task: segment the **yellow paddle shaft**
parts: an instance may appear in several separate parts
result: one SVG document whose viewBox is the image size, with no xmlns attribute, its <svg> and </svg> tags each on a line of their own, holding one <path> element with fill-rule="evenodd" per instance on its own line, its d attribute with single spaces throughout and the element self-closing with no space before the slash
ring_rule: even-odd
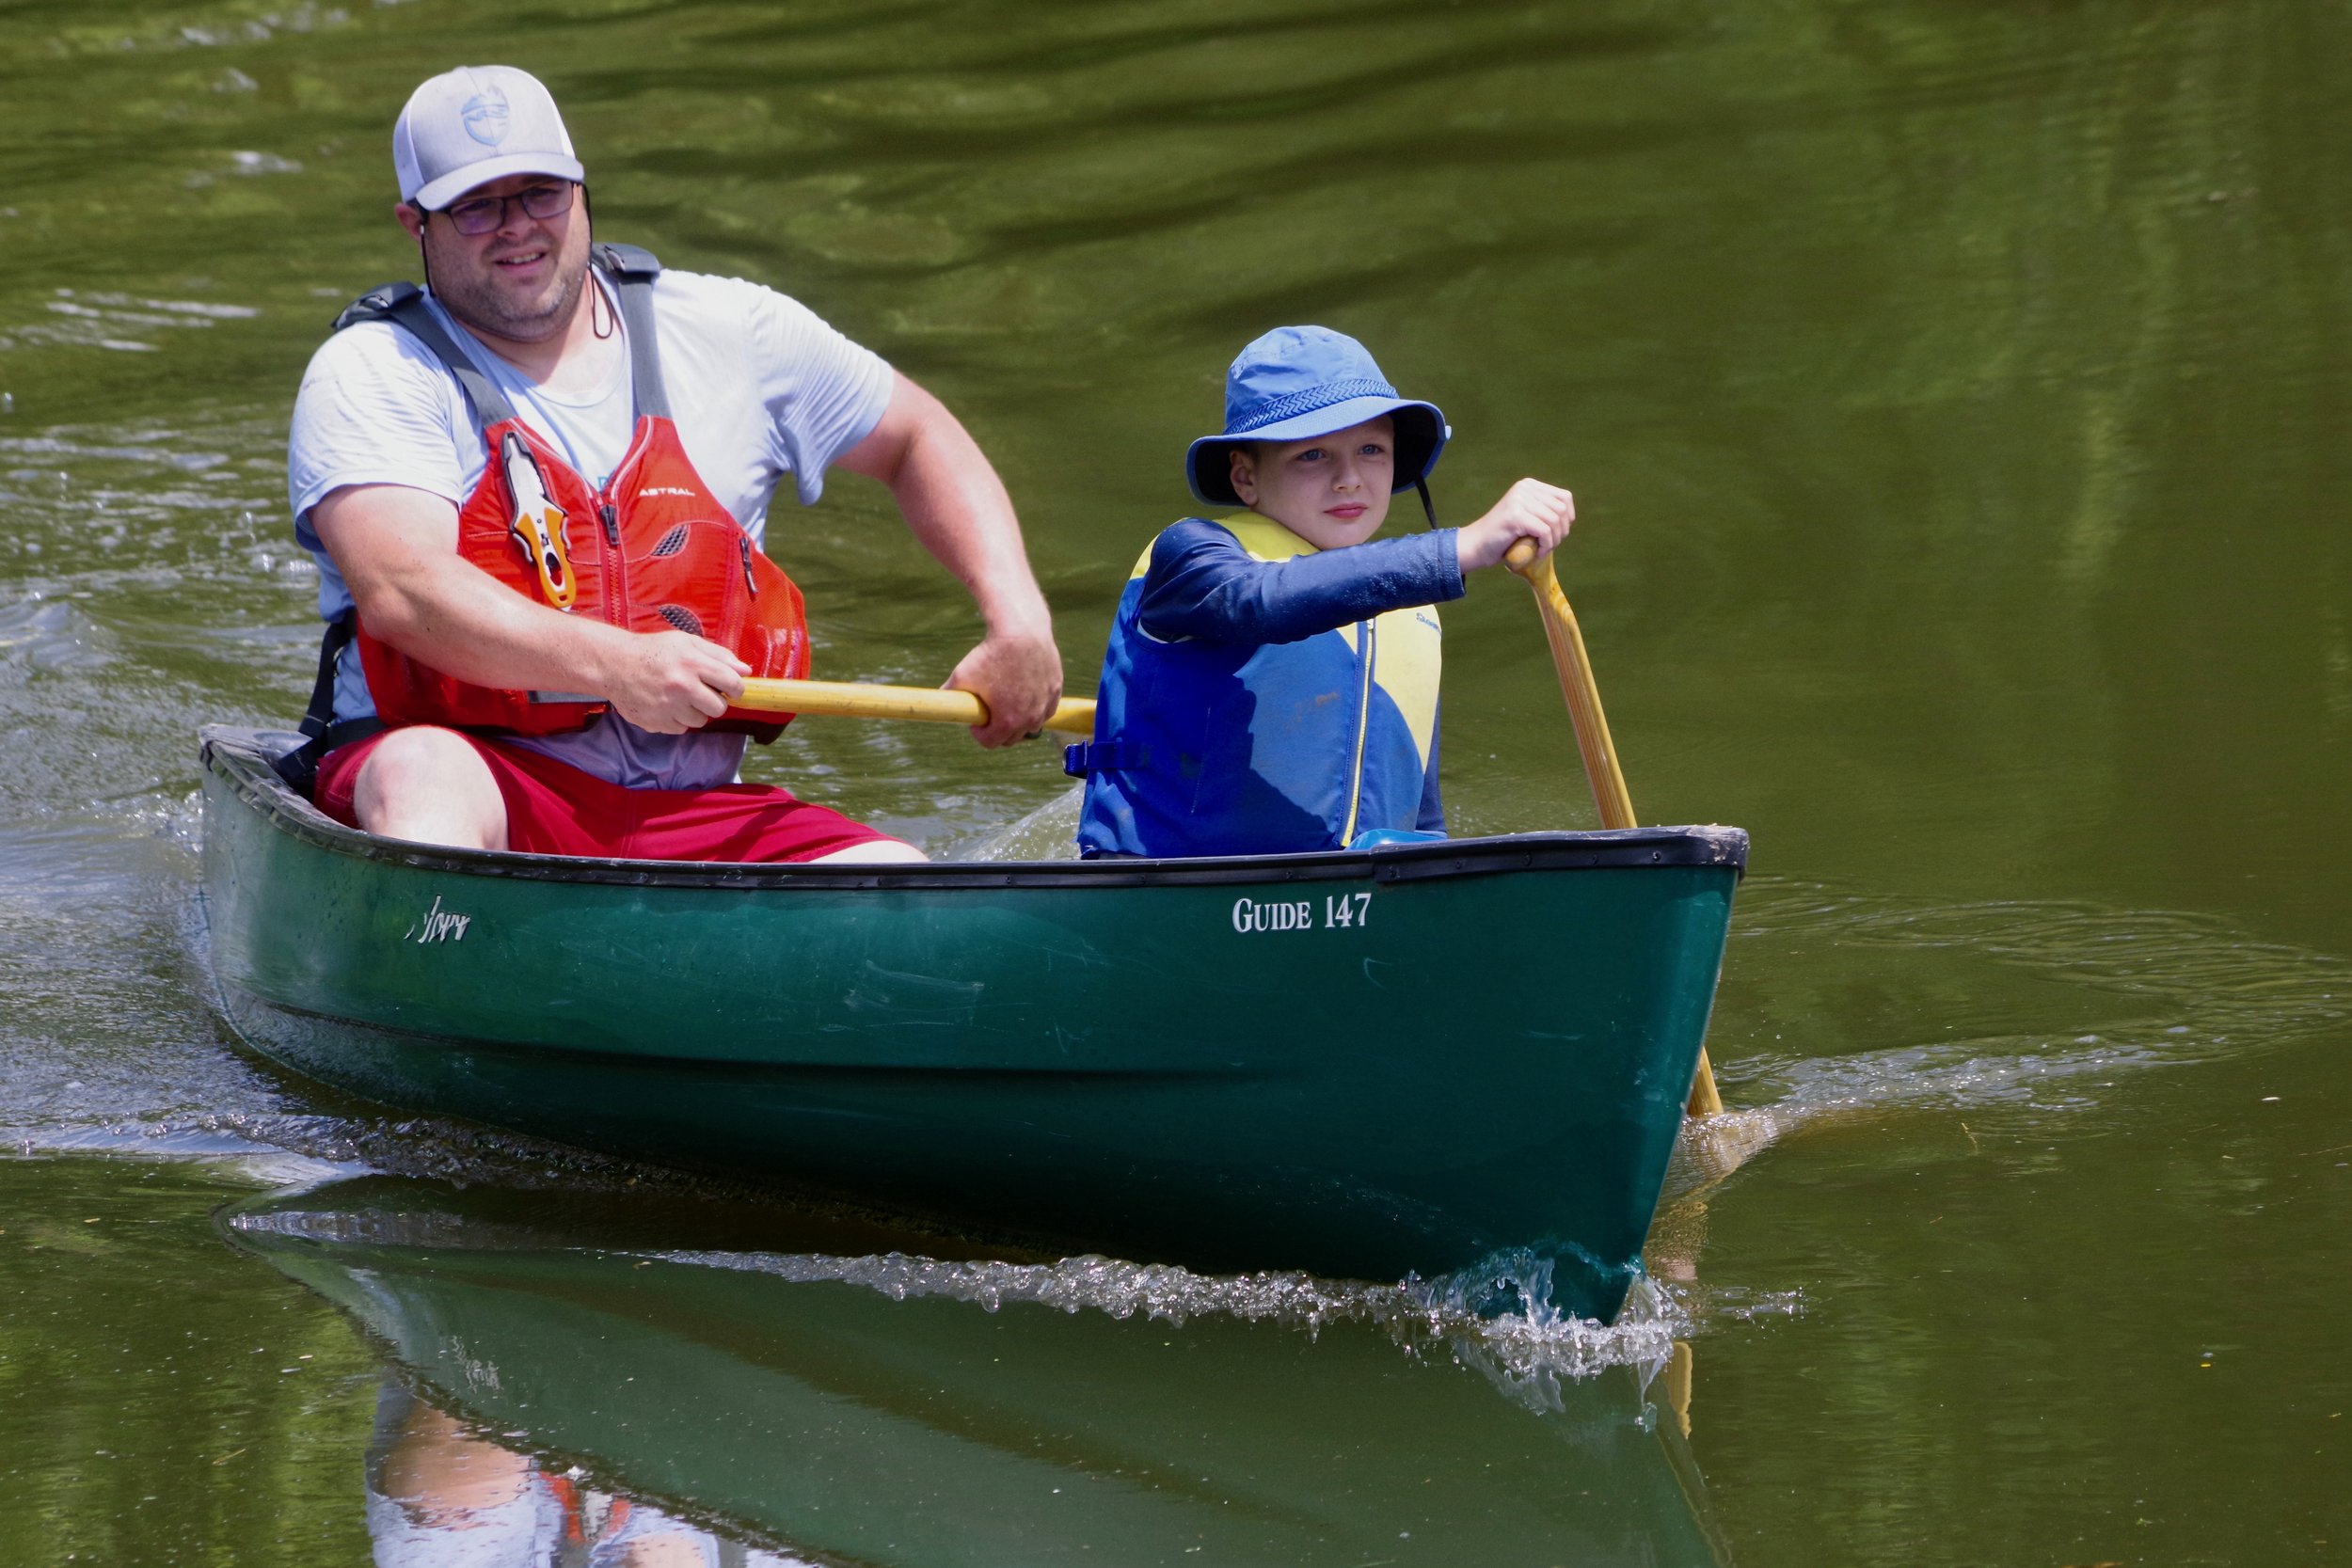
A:
<svg viewBox="0 0 2352 1568">
<path fill-rule="evenodd" d="M 921 721 L 975 726 L 988 723 L 989 712 L 983 701 L 974 693 L 959 689 L 906 688 L 861 683 L 845 683 L 754 677 L 745 679 L 743 693 L 733 705 L 745 710 L 824 716 Z M 1095 704 L 1091 699 L 1064 698 L 1041 728 L 1089 736 L 1093 731 Z"/>
<path fill-rule="evenodd" d="M 1522 539 L 1505 555 L 1505 564 L 1527 580 L 1534 594 L 1601 826 L 1607 830 L 1638 827 L 1625 780 L 1609 734 L 1597 686 L 1576 618 L 1555 575 L 1550 556 L 1534 560 L 1535 545 Z"/>
<path fill-rule="evenodd" d="M 1527 580 L 1534 592 L 1602 828 L 1624 829 L 1638 827 L 1624 777 L 1609 734 L 1595 678 L 1576 618 L 1557 579 L 1550 555 L 1536 559 L 1536 545 L 1522 538 L 1506 552 L 1503 563 Z M 1705 1047 L 1701 1047 L 1686 1109 L 1693 1117 L 1712 1116 L 1723 1109 Z"/>
</svg>

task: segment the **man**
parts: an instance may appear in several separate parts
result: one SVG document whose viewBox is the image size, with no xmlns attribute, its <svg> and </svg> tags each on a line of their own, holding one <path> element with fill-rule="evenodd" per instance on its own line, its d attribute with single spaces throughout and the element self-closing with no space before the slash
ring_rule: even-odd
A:
<svg viewBox="0 0 2352 1568">
<path fill-rule="evenodd" d="M 356 605 L 357 642 L 330 655 L 310 728 L 337 743 L 317 768 L 321 808 L 374 833 L 473 847 L 691 859 L 921 860 L 919 850 L 781 791 L 734 784 L 744 739 L 708 728 L 741 692 L 749 650 L 806 652 L 797 591 L 756 550 L 774 484 L 789 472 L 805 505 L 834 464 L 887 483 L 918 540 L 973 593 L 987 632 L 946 682 L 981 696 L 992 718 L 975 736 L 993 747 L 1035 730 L 1059 697 L 1060 663 L 1008 495 L 971 437 L 937 400 L 785 296 L 743 281 L 661 271 L 649 256 L 592 247 L 584 175 L 548 89 L 513 67 L 458 68 L 419 87 L 394 127 L 400 224 L 418 245 L 427 292 L 342 327 L 314 356 L 295 407 L 289 474 L 298 538 L 318 556 L 328 621 Z M 675 546 L 728 564 L 658 607 L 624 597 Z M 720 632 L 709 609 L 734 584 L 732 547 L 677 545 L 691 526 L 741 544 L 741 578 L 765 631 Z M 393 727 L 366 735 L 380 705 Z M 650 546 L 648 528 L 682 516 Z"/>
</svg>

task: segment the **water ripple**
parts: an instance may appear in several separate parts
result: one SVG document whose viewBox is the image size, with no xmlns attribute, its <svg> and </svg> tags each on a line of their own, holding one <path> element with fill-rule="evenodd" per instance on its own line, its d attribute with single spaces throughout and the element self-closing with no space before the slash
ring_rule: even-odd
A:
<svg viewBox="0 0 2352 1568">
<path fill-rule="evenodd" d="M 1794 1048 L 1741 1054 L 1718 1064 L 1726 1098 L 1744 1106 L 1685 1127 L 1669 1177 L 1660 1231 L 1671 1232 L 1676 1205 L 1691 1204 L 1771 1145 L 1804 1131 L 1900 1113 L 1982 1111 L 2064 1117 L 2090 1110 L 2125 1077 L 2286 1046 L 2352 1023 L 2352 960 L 2313 950 L 2249 938 L 2220 918 L 2183 911 L 2118 910 L 2077 900 L 1999 900 L 1928 906 L 1897 898 L 1752 879 L 1735 925 L 1735 942 L 1769 946 L 1792 938 L 1963 963 L 1984 960 L 2032 979 L 2123 1000 L 2138 1016 L 2089 1030 L 1987 1033 L 1959 1039 L 1910 1040 L 1832 1055 Z M 1857 960 L 1856 973 L 1880 966 Z"/>
</svg>

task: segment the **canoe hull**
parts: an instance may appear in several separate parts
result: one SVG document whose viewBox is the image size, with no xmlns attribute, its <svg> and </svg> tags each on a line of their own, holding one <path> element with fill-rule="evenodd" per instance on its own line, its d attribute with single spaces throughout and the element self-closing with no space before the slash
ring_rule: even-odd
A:
<svg viewBox="0 0 2352 1568">
<path fill-rule="evenodd" d="M 699 1166 L 920 1213 L 980 1230 L 1214 1270 L 1288 1266 L 1352 1277 L 1437 1276 L 1522 1246 L 1553 1264 L 1555 1300 L 1586 1315 L 1613 1316 L 1637 1264 L 1714 991 L 1744 835 L 1558 834 L 1261 862 L 815 870 L 544 861 L 396 846 L 334 826 L 276 789 L 255 753 L 216 734 L 207 737 L 205 880 L 213 963 L 232 1025 L 250 1044 L 299 1071 L 368 1099 L 653 1161 Z"/>
</svg>

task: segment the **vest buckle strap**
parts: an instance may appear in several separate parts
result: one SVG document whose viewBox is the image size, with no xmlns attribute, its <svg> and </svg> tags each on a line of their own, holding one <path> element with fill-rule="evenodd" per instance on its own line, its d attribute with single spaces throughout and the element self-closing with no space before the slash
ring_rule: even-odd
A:
<svg viewBox="0 0 2352 1568">
<path fill-rule="evenodd" d="M 1065 747 L 1063 770 L 1067 776 L 1083 779 L 1094 773 L 1132 770 L 1144 767 L 1149 762 L 1149 748 L 1140 744 L 1112 741 L 1076 743 Z"/>
<path fill-rule="evenodd" d="M 306 743 L 272 760 L 272 768 L 287 785 L 307 800 L 313 796 L 319 765 L 331 751 L 365 737 L 386 727 L 379 719 L 370 716 L 337 721 L 333 716 L 333 700 L 341 656 L 357 635 L 357 610 L 347 609 L 328 623 L 323 636 L 314 688 L 299 728 Z"/>
</svg>

